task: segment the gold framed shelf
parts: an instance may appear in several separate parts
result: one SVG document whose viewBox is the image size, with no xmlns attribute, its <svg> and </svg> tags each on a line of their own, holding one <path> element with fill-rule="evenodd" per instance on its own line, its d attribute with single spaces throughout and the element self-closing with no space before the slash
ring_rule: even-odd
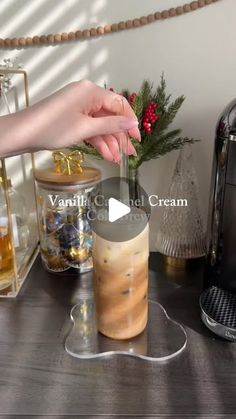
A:
<svg viewBox="0 0 236 419">
<path fill-rule="evenodd" d="M 4 158 L 0 158 L 0 297 L 16 297 L 19 292 L 30 269 L 37 255 L 39 239 L 36 206 L 36 197 L 34 179 L 34 154 L 26 153 L 18 156 Z M 10 107 L 7 98 L 13 88 L 15 101 L 14 106 L 17 111 L 16 104 L 17 91 L 15 86 L 11 88 L 10 80 L 18 74 L 23 81 L 24 107 L 29 107 L 29 101 L 28 76 L 25 70 L 16 68 L 6 65 L 6 67 L 0 67 L 0 116 L 10 112 Z"/>
</svg>

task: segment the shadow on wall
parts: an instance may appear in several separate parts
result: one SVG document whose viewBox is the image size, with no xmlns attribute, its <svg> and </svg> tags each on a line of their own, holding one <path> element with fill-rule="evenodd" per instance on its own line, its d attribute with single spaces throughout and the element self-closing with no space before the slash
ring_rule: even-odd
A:
<svg viewBox="0 0 236 419">
<path fill-rule="evenodd" d="M 99 48 L 95 39 L 94 42 L 89 41 L 79 42 L 43 47 L 34 47 L 10 51 L 2 50 L 0 57 L 11 56 L 17 56 L 29 73 L 31 102 L 37 100 L 73 80 L 84 78 L 90 78 L 97 81 L 101 79 L 104 83 L 108 76 L 104 72 L 105 66 L 108 56 L 108 51 L 103 48 Z M 2 0 L 0 23 L 2 37 L 29 36 L 75 30 L 99 24 L 102 18 L 102 14 L 106 8 L 107 0 L 96 0 L 89 2 L 89 8 L 87 2 L 80 0 L 70 0 L 66 2 L 49 2 L 45 0 L 37 1 L 21 0 L 21 8 L 16 7 L 16 1 Z"/>
<path fill-rule="evenodd" d="M 158 83 L 160 73 L 164 69 L 154 61 L 153 47 L 156 40 L 152 30 L 156 24 L 146 26 L 145 37 L 136 35 L 143 29 L 120 33 L 86 41 L 74 42 L 52 46 L 38 47 L 34 46 L 29 48 L 8 51 L 4 50 L 0 51 L 0 59 L 6 55 L 15 56 L 16 54 L 29 72 L 31 101 L 37 100 L 73 80 L 84 78 L 88 78 L 101 85 L 106 81 L 113 84 L 116 89 L 131 85 L 134 89 L 139 86 L 144 76 L 149 76 L 151 68 L 156 70 L 155 77 Z M 15 0 L 1 0 L 1 12 L 0 19 L 1 37 L 14 37 L 39 35 L 51 33 L 58 33 L 99 26 L 111 22 L 129 19 L 139 15 L 151 13 L 156 7 L 155 1 L 151 0 L 148 5 L 132 0 L 121 5 L 120 2 L 108 2 L 108 0 L 68 0 L 64 2 L 41 0 L 21 0 L 20 4 Z M 165 7 L 165 0 L 158 2 L 158 8 Z M 134 78 L 133 69 L 136 73 Z M 145 50 L 145 57 L 142 55 Z"/>
</svg>

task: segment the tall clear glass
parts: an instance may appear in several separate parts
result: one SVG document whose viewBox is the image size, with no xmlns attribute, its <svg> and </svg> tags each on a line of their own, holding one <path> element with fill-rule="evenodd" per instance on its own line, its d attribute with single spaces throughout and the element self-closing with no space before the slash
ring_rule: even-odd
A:
<svg viewBox="0 0 236 419">
<path fill-rule="evenodd" d="M 100 213 L 104 217 L 99 217 L 99 212 L 96 217 L 93 242 L 94 286 L 98 330 L 106 336 L 115 339 L 128 339 L 139 335 L 146 327 L 148 315 L 148 268 L 149 246 L 149 231 L 147 215 L 143 209 L 134 207 L 130 200 L 128 146 L 129 134 L 124 132 L 120 144 L 120 176 L 114 189 L 119 190 L 119 196 L 115 198 L 127 207 L 129 211 L 126 216 L 120 218 L 113 222 L 109 222 L 110 208 Z M 108 219 L 104 216 L 108 215 Z"/>
<path fill-rule="evenodd" d="M 148 268 L 149 246 L 149 228 L 147 223 L 145 227 L 137 236 L 129 240 L 121 242 L 106 240 L 94 232 L 93 243 L 94 285 L 98 330 L 106 336 L 115 339 L 128 339 L 138 335 L 144 330 L 147 323 L 148 305 Z M 96 221 L 102 225 L 98 227 L 104 230 L 113 230 L 109 233 L 117 237 L 118 232 L 115 230 L 119 228 L 119 235 L 122 229 L 127 229 L 127 224 L 126 222 L 115 225 L 107 221 Z M 133 229 L 138 221 L 133 221 L 134 226 L 130 220 L 129 225 Z"/>
</svg>

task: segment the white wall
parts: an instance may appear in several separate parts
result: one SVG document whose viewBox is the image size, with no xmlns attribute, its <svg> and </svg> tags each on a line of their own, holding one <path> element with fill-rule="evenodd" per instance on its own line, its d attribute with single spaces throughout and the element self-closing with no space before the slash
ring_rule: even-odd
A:
<svg viewBox="0 0 236 419">
<path fill-rule="evenodd" d="M 148 78 L 158 84 L 161 71 L 165 72 L 169 90 L 175 95 L 184 94 L 187 99 L 174 125 L 182 128 L 184 135 L 202 139 L 193 149 L 200 187 L 202 208 L 205 219 L 207 211 L 214 135 L 214 131 L 218 115 L 224 107 L 236 94 L 236 69 L 235 46 L 236 26 L 235 22 L 236 10 L 236 0 L 220 0 L 212 5 L 184 16 L 155 23 L 137 30 L 127 31 L 92 40 L 47 47 L 36 47 L 17 51 L 17 55 L 29 74 L 31 102 L 34 102 L 75 79 L 88 78 L 103 86 L 104 81 L 118 90 L 128 86 L 132 90 L 137 89 L 144 78 Z M 130 0 L 121 2 L 116 0 L 1 0 L 0 23 L 0 37 L 30 36 L 39 34 L 69 31 L 132 18 L 186 3 L 186 0 Z M 160 196 L 164 196 L 168 189 L 176 159 L 177 153 L 172 153 L 162 158 L 142 166 L 141 173 L 141 183 L 148 192 L 156 193 Z M 153 214 L 152 223 L 153 227 L 151 241 L 154 249 L 154 240 L 161 213 L 159 209 Z M 116 169 L 111 163 L 101 163 L 105 174 L 116 173 Z M 16 56 L 16 51 L 0 50 L 0 63 L 4 57 Z"/>
</svg>

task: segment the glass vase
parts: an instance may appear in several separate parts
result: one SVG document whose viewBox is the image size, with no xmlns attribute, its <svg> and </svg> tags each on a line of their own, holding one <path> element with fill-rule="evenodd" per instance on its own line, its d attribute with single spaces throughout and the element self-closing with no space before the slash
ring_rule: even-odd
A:
<svg viewBox="0 0 236 419">
<path fill-rule="evenodd" d="M 159 230 L 157 237 L 156 247 L 159 252 L 167 256 L 174 258 L 190 259 L 204 256 L 206 252 L 206 234 L 199 208 L 199 194 L 197 177 L 194 165 L 190 146 L 187 146 L 181 150 L 179 156 L 169 189 L 168 198 L 171 205 L 165 207 Z"/>
</svg>

